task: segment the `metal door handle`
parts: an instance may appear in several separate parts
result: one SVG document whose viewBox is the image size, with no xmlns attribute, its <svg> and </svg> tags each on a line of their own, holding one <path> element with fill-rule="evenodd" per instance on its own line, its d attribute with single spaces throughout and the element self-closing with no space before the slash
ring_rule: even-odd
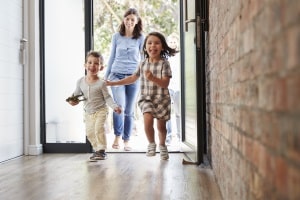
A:
<svg viewBox="0 0 300 200">
<path fill-rule="evenodd" d="M 195 22 L 196 22 L 196 19 L 188 19 L 190 20 L 185 20 L 185 31 L 188 32 L 188 23 Z"/>
</svg>

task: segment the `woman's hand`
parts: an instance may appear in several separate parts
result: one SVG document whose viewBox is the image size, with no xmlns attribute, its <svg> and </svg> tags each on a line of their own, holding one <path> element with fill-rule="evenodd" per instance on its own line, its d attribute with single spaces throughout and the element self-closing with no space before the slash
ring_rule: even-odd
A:
<svg viewBox="0 0 300 200">
<path fill-rule="evenodd" d="M 113 86 L 114 84 L 114 82 L 113 81 L 105 80 L 105 84 L 108 86 Z"/>
<path fill-rule="evenodd" d="M 120 107 L 116 107 L 114 110 L 114 112 L 115 112 L 119 114 L 123 111 L 122 110 Z"/>
</svg>

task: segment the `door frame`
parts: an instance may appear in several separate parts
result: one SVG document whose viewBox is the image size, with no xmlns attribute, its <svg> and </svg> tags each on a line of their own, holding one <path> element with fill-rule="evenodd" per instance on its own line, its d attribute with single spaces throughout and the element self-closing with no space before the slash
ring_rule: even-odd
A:
<svg viewBox="0 0 300 200">
<path fill-rule="evenodd" d="M 196 164 L 201 164 L 204 160 L 204 156 L 207 152 L 206 113 L 206 92 L 205 83 L 206 85 L 205 76 L 205 31 L 208 31 L 207 8 L 208 10 L 207 0 L 179 0 L 180 6 L 180 32 L 183 37 L 184 35 L 185 20 L 184 17 L 184 2 L 195 1 L 195 10 L 198 29 L 198 34 L 195 32 L 196 40 L 200 41 L 201 46 L 195 50 L 197 55 L 196 60 L 196 72 L 197 76 L 196 83 L 196 88 L 198 88 L 196 92 L 197 98 L 197 142 L 198 146 L 196 149 L 197 157 Z M 39 8 L 40 14 L 40 76 L 41 78 L 40 82 L 41 102 L 40 106 L 41 138 L 41 144 L 43 144 L 43 153 L 87 153 L 92 152 L 92 147 L 86 138 L 86 143 L 46 143 L 46 130 L 45 107 L 45 50 L 44 52 L 45 43 L 44 32 L 45 34 L 44 19 L 44 0 L 40 0 Z M 93 0 L 84 0 L 85 24 L 85 53 L 93 48 Z M 185 142 L 185 122 L 184 95 L 181 95 L 181 104 L 182 136 L 182 141 Z M 184 94 L 184 78 L 182 75 L 181 80 L 182 94 Z M 184 67 L 184 59 L 181 59 L 182 72 Z M 181 46 L 184 46 L 184 40 L 180 40 Z M 181 53 L 181 58 L 184 58 L 184 50 Z"/>
<path fill-rule="evenodd" d="M 45 45 L 45 25 L 44 20 L 45 20 L 44 16 L 45 12 L 45 0 L 40 0 L 39 8 L 40 16 L 40 67 L 40 91 L 41 97 L 40 95 L 41 100 L 40 109 L 41 139 L 41 143 L 43 146 L 43 152 L 46 153 L 88 153 L 92 152 L 92 148 L 87 138 L 85 143 L 46 143 L 46 124 L 45 93 L 45 53 L 44 49 Z M 93 20 L 92 22 L 93 15 L 92 10 L 93 12 L 93 0 L 84 0 L 84 14 L 85 20 L 84 18 L 85 28 L 85 55 L 93 46 L 92 42 L 93 40 Z"/>
<path fill-rule="evenodd" d="M 188 152 L 184 152 L 191 162 L 198 165 L 204 163 L 205 154 L 207 154 L 207 132 L 206 125 L 207 121 L 206 116 L 206 86 L 205 53 L 205 32 L 208 31 L 208 4 L 207 0 L 180 0 L 180 31 L 183 38 L 181 41 L 181 46 L 184 47 L 184 43 L 185 27 L 188 20 L 192 20 L 192 22 L 196 23 L 195 41 L 196 45 L 196 92 L 196 101 L 197 103 L 196 108 L 197 124 L 196 122 L 197 130 L 197 146 L 195 147 L 185 141 L 186 136 L 185 127 L 185 86 L 184 73 L 181 74 L 181 87 L 182 93 L 181 97 L 182 129 L 182 139 L 183 143 L 195 150 L 196 156 L 196 160 L 192 160 Z M 195 13 L 196 15 L 194 19 L 186 19 L 185 11 L 187 3 L 193 1 L 194 1 L 195 5 Z M 181 65 L 182 67 L 181 71 L 184 72 L 184 67 L 185 51 L 182 51 L 181 58 Z"/>
</svg>

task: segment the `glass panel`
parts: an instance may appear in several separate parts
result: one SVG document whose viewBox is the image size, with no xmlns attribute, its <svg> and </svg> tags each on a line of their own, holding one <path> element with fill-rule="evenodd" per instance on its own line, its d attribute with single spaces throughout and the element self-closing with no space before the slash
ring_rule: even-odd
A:
<svg viewBox="0 0 300 200">
<path fill-rule="evenodd" d="M 45 0 L 45 78 L 46 134 L 46 143 L 85 143 L 86 141 L 83 119 L 82 103 L 74 107 L 68 104 L 65 100 L 74 91 L 77 79 L 84 75 L 84 59 L 85 55 L 84 40 L 84 0 Z"/>
<path fill-rule="evenodd" d="M 197 145 L 197 111 L 196 113 L 197 108 L 196 95 L 197 91 L 196 86 L 196 59 L 195 61 L 196 56 L 195 51 L 196 51 L 194 42 L 195 32 L 195 24 L 190 22 L 189 27 L 189 32 L 186 32 L 185 37 L 185 93 L 185 121 L 186 119 L 185 131 L 186 135 L 185 136 L 185 140 L 189 143 L 196 147 Z M 190 48 L 193 47 L 195 48 Z"/>
<path fill-rule="evenodd" d="M 190 159 L 197 162 L 197 145 L 198 147 L 197 140 L 197 99 L 196 76 L 196 57 L 195 34 L 195 29 L 196 27 L 194 21 L 184 25 L 188 27 L 188 31 L 184 31 L 184 50 L 185 54 L 184 59 L 184 77 L 185 97 L 184 95 L 185 103 L 184 107 L 185 111 L 185 142 L 191 149 L 187 148 L 183 150 L 186 152 Z M 188 20 L 195 19 L 195 0 L 187 0 L 186 3 L 187 3 L 186 8 L 187 19 L 183 20 Z"/>
</svg>

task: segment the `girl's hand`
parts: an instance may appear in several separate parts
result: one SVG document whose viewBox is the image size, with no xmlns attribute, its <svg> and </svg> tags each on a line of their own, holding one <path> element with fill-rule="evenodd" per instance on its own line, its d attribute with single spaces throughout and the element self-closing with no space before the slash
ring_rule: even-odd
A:
<svg viewBox="0 0 300 200">
<path fill-rule="evenodd" d="M 145 72 L 145 76 L 148 80 L 152 81 L 154 77 L 151 71 L 150 70 L 146 70 Z"/>
</svg>

